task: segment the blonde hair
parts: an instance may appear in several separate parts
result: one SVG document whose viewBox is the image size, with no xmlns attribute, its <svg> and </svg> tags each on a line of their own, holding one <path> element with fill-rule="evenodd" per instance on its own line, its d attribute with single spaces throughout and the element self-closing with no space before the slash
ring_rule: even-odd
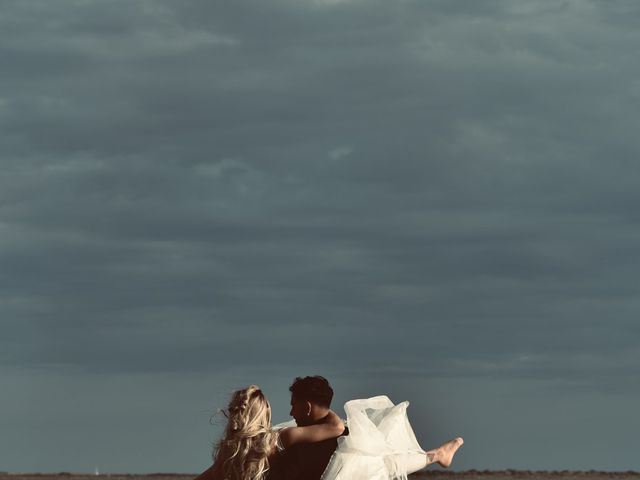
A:
<svg viewBox="0 0 640 480">
<path fill-rule="evenodd" d="M 225 414 L 228 420 L 223 436 L 218 444 L 214 457 L 215 461 L 220 463 L 224 480 L 263 480 L 269 468 L 268 455 L 275 450 L 276 435 L 271 429 L 271 409 L 268 401 L 258 386 L 252 385 L 246 388 L 235 391 L 232 396 Z"/>
</svg>

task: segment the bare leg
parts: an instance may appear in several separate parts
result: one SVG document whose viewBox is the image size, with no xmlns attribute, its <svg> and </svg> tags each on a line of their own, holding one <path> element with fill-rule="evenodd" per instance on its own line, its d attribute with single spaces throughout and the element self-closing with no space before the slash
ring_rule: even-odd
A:
<svg viewBox="0 0 640 480">
<path fill-rule="evenodd" d="M 408 469 L 407 473 L 413 473 L 433 463 L 437 463 L 443 467 L 446 468 L 450 466 L 456 452 L 464 442 L 460 436 L 450 441 L 433 450 L 428 451 L 424 453 L 411 455 L 408 462 Z"/>
</svg>

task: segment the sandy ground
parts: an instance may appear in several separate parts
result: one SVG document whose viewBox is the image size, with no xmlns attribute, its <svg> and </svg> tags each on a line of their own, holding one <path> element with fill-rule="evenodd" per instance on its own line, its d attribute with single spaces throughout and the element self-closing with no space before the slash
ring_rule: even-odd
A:
<svg viewBox="0 0 640 480">
<path fill-rule="evenodd" d="M 617 479 L 632 480 L 640 480 L 640 472 L 631 471 L 623 472 L 575 471 L 522 471 L 514 470 L 492 471 L 485 470 L 481 471 L 473 470 L 456 472 L 452 471 L 426 470 L 409 476 L 413 479 L 428 478 L 432 480 L 573 480 L 613 480 Z M 63 472 L 59 473 L 40 473 L 36 474 L 22 473 L 12 473 L 0 472 L 0 480 L 191 480 L 198 474 L 187 474 L 159 473 L 143 475 L 137 474 L 99 474 L 101 475 Z"/>
</svg>

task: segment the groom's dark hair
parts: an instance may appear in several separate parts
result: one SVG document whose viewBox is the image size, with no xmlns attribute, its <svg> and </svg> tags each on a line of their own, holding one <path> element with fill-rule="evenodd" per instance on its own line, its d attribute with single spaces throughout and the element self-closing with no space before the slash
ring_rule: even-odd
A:
<svg viewBox="0 0 640 480">
<path fill-rule="evenodd" d="M 296 377 L 289 389 L 293 397 L 298 400 L 309 401 L 317 404 L 321 406 L 329 408 L 333 397 L 333 390 L 328 381 L 323 376 L 307 376 L 305 377 Z"/>
</svg>

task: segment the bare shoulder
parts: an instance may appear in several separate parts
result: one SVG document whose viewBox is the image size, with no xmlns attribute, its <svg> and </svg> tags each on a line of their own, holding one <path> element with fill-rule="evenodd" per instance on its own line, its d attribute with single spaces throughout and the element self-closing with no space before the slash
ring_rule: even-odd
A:
<svg viewBox="0 0 640 480">
<path fill-rule="evenodd" d="M 197 477 L 193 480 L 222 480 L 221 470 L 220 470 L 218 461 L 213 464 L 213 465 L 203 472 Z"/>
<path fill-rule="evenodd" d="M 292 444 L 297 435 L 296 434 L 296 430 L 302 427 L 286 427 L 281 429 L 277 433 L 277 439 L 276 444 L 279 448 L 283 449 Z"/>
</svg>

